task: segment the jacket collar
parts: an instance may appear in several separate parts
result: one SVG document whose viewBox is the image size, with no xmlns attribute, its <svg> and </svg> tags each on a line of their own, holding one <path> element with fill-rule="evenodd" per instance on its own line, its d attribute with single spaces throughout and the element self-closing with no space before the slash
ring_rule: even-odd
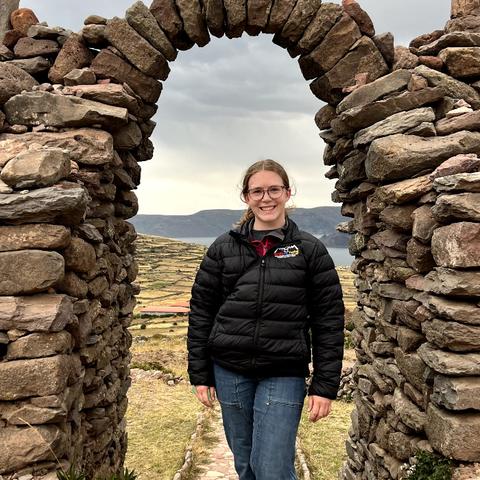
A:
<svg viewBox="0 0 480 480">
<path fill-rule="evenodd" d="M 281 229 L 284 236 L 284 241 L 287 242 L 294 241 L 297 239 L 299 231 L 298 227 L 292 219 L 287 216 L 286 219 L 286 224 Z M 253 220 L 244 224 L 233 229 L 229 232 L 234 238 L 241 239 L 245 241 L 248 241 L 251 228 L 250 224 L 251 222 L 253 226 Z"/>
</svg>

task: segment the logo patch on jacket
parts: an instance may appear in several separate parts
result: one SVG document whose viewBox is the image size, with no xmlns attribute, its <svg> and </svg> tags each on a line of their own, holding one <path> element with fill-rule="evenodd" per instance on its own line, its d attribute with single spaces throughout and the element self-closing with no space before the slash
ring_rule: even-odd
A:
<svg viewBox="0 0 480 480">
<path fill-rule="evenodd" d="M 300 252 L 298 247 L 295 245 L 292 245 L 284 247 L 280 247 L 275 250 L 273 254 L 275 258 L 288 258 L 297 256 Z"/>
</svg>

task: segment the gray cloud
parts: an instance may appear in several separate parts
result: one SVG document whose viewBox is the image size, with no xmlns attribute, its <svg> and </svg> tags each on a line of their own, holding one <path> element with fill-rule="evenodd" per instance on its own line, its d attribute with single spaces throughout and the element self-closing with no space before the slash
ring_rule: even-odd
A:
<svg viewBox="0 0 480 480">
<path fill-rule="evenodd" d="M 158 125 L 152 137 L 156 148 L 154 159 L 143 164 L 142 184 L 138 191 L 141 213 L 188 213 L 207 208 L 242 208 L 237 189 L 242 172 L 253 162 L 262 158 L 275 158 L 284 164 L 293 179 L 298 191 L 294 201 L 298 207 L 310 207 L 329 204 L 334 182 L 326 180 L 323 175 L 327 169 L 322 163 L 323 145 L 312 117 L 323 104 L 311 94 L 308 83 L 303 79 L 296 59 L 291 59 L 286 51 L 273 44 L 270 35 L 251 37 L 245 36 L 239 40 L 214 39 L 204 48 L 195 47 L 187 52 L 180 52 L 177 60 L 171 65 L 172 71 L 159 102 L 159 111 L 155 117 Z M 378 33 L 392 31 L 398 44 L 406 44 L 417 35 L 443 27 L 449 16 L 450 0 L 360 0 L 361 5 L 371 16 Z M 62 0 L 22 0 L 21 6 L 32 8 L 41 20 L 78 31 L 89 14 L 98 14 L 107 17 L 122 16 L 133 0 L 85 0 L 73 3 Z"/>
</svg>

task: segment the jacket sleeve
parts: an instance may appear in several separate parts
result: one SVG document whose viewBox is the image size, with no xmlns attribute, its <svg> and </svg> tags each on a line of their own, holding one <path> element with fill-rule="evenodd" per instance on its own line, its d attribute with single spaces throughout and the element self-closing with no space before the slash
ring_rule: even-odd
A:
<svg viewBox="0 0 480 480">
<path fill-rule="evenodd" d="M 203 259 L 196 276 L 192 289 L 187 340 L 188 356 L 188 369 L 191 385 L 214 385 L 212 364 L 208 350 L 208 339 L 214 324 L 214 320 L 222 301 L 221 267 L 216 255 L 215 243 L 211 245 Z"/>
<path fill-rule="evenodd" d="M 309 264 L 310 279 L 309 292 L 309 304 L 310 324 L 312 336 L 313 358 L 313 378 L 309 390 L 309 395 L 316 395 L 335 400 L 339 388 L 344 346 L 344 307 L 342 291 L 338 275 L 333 262 L 324 245 L 319 240 L 315 246 Z"/>
</svg>

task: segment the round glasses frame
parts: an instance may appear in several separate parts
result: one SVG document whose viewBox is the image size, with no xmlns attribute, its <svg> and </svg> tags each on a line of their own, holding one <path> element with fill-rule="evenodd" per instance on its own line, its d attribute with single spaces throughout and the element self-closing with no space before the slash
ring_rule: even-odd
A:
<svg viewBox="0 0 480 480">
<path fill-rule="evenodd" d="M 266 192 L 270 198 L 270 199 L 274 200 L 280 198 L 282 195 L 284 190 L 288 190 L 288 187 L 279 185 L 274 185 L 267 188 L 268 189 L 256 188 L 250 189 L 245 192 L 245 195 L 248 195 L 252 200 L 259 201 L 263 200 Z"/>
</svg>

